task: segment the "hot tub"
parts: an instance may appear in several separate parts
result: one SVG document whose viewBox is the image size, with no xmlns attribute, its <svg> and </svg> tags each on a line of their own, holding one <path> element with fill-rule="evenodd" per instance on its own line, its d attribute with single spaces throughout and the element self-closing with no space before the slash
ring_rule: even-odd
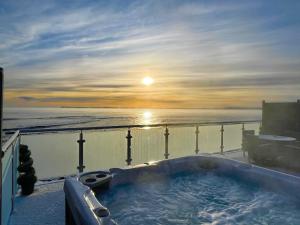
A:
<svg viewBox="0 0 300 225">
<path fill-rule="evenodd" d="M 66 178 L 64 187 L 66 199 L 66 220 L 67 224 L 85 225 L 90 224 L 110 225 L 157 224 L 171 225 L 178 224 L 300 224 L 300 178 L 290 175 L 228 159 L 208 156 L 191 156 L 181 158 L 159 161 L 124 169 L 113 168 L 108 171 L 97 171 L 89 173 L 84 173 L 75 178 Z"/>
</svg>

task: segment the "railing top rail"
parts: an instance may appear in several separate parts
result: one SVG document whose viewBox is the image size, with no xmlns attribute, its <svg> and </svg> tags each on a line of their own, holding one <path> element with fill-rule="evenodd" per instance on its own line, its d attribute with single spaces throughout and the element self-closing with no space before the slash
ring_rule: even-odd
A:
<svg viewBox="0 0 300 225">
<path fill-rule="evenodd" d="M 43 133 L 64 132 L 81 131 L 98 130 L 117 129 L 142 128 L 167 127 L 178 127 L 182 126 L 182 127 L 195 126 L 199 126 L 220 125 L 228 125 L 256 123 L 261 122 L 261 120 L 248 120 L 244 121 L 224 121 L 204 122 L 182 123 L 161 123 L 153 124 L 145 125 L 147 124 L 135 125 L 125 125 L 105 126 L 101 126 L 83 127 L 61 128 L 54 128 L 24 129 L 20 129 L 20 133 L 23 134 Z M 6 129 L 5 132 L 8 133 L 14 132 L 14 130 L 10 129 Z"/>
<path fill-rule="evenodd" d="M 18 131 L 15 131 L 13 135 L 2 145 L 2 156 L 4 156 L 5 152 L 8 150 L 11 145 L 13 145 L 16 140 L 20 134 L 20 133 L 19 129 Z"/>
</svg>

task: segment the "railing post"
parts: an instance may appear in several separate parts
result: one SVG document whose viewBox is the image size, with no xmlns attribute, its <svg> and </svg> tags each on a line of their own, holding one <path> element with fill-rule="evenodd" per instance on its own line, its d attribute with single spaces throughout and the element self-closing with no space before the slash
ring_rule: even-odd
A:
<svg viewBox="0 0 300 225">
<path fill-rule="evenodd" d="M 262 120 L 259 125 L 259 134 L 262 134 Z"/>
<path fill-rule="evenodd" d="M 245 129 L 245 125 L 243 122 L 242 127 L 242 144 L 241 145 L 243 153 L 243 157 L 245 157 L 244 141 L 244 133 Z"/>
<path fill-rule="evenodd" d="M 198 154 L 199 152 L 199 127 L 197 124 L 195 133 L 196 137 L 196 146 L 195 153 Z"/>
<path fill-rule="evenodd" d="M 0 143 L 1 149 L 0 151 L 1 155 L 0 160 L 0 225 L 2 222 L 2 159 L 3 155 L 2 148 L 2 122 L 3 104 L 3 76 L 4 76 L 3 72 L 3 68 L 0 67 Z"/>
<path fill-rule="evenodd" d="M 127 157 L 126 161 L 128 166 L 131 165 L 132 158 L 131 157 L 131 140 L 132 138 L 130 129 L 128 129 L 128 132 L 126 137 L 127 141 Z"/>
<path fill-rule="evenodd" d="M 79 140 L 77 142 L 79 145 L 79 164 L 77 168 L 80 173 L 83 172 L 83 171 L 85 167 L 83 164 L 83 145 L 85 142 L 84 138 L 83 140 L 83 135 L 82 130 L 80 131 Z"/>
<path fill-rule="evenodd" d="M 169 131 L 167 126 L 166 125 L 165 134 L 164 132 L 165 140 L 165 152 L 164 157 L 165 155 L 165 159 L 168 159 L 169 155 L 170 155 L 168 151 L 168 141 Z"/>
<path fill-rule="evenodd" d="M 220 129 L 221 133 L 221 147 L 220 145 L 221 154 L 223 154 L 224 146 L 224 126 L 222 123 L 221 127 L 221 131 Z"/>
</svg>

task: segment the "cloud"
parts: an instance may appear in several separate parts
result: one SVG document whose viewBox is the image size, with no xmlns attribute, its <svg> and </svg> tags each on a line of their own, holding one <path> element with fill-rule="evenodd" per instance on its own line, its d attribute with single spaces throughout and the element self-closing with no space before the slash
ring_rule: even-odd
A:
<svg viewBox="0 0 300 225">
<path fill-rule="evenodd" d="M 142 94 L 138 83 L 142 76 L 150 74 L 157 80 L 153 92 L 157 100 L 172 95 L 178 96 L 178 91 L 189 92 L 188 88 L 217 88 L 274 87 L 278 85 L 288 87 L 296 93 L 295 85 L 299 80 L 300 51 L 299 45 L 300 22 L 297 18 L 300 4 L 293 2 L 271 4 L 267 1 L 242 2 L 234 0 L 224 2 L 187 0 L 183 1 L 112 1 L 108 2 L 96 1 L 75 1 L 71 4 L 65 1 L 45 1 L 42 5 L 37 1 L 16 2 L 3 0 L 0 4 L 0 62 L 5 69 L 6 81 L 5 86 L 8 91 L 16 93 L 31 90 L 42 95 L 57 92 L 82 92 L 83 95 L 94 91 L 107 90 L 113 92 L 135 95 Z M 198 96 L 199 92 L 189 95 L 191 101 Z M 274 95 L 266 89 L 264 95 Z M 260 101 L 257 96 L 253 96 L 253 101 Z"/>
<path fill-rule="evenodd" d="M 18 97 L 19 99 L 27 101 L 37 101 L 38 99 L 33 97 L 27 96 L 22 96 Z"/>
<path fill-rule="evenodd" d="M 99 98 L 93 97 L 51 97 L 39 98 L 27 96 L 20 96 L 19 99 L 31 102 L 33 101 L 36 102 L 75 102 L 90 101 L 94 101 L 98 99 Z"/>
<path fill-rule="evenodd" d="M 197 79 L 188 79 L 178 82 L 183 87 L 188 88 L 219 87 L 230 88 L 237 87 L 253 87 L 255 88 L 273 86 L 287 86 L 291 85 L 292 86 L 296 84 L 300 84 L 300 74 L 290 75 L 287 76 L 283 74 L 276 74 L 276 76 L 273 74 L 269 75 L 262 75 L 240 76 L 235 76 L 219 78 L 201 79 L 195 80 Z"/>
</svg>

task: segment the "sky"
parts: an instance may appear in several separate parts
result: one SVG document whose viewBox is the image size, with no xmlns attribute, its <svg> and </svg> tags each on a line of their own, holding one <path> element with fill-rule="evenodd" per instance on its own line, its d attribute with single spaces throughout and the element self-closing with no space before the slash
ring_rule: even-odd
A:
<svg viewBox="0 0 300 225">
<path fill-rule="evenodd" d="M 0 66 L 4 68 L 5 80 L 5 105 L 9 107 L 50 107 L 80 107 L 189 108 L 243 108 L 260 107 L 262 100 L 273 101 L 295 101 L 300 98 L 300 1 L 262 0 L 245 1 L 241 0 L 199 0 L 195 1 L 175 0 L 159 0 L 131 1 L 124 0 L 98 1 L 89 0 L 85 1 L 70 0 L 30 1 L 0 0 Z M 146 85 L 141 82 L 146 77 L 151 77 L 154 84 Z"/>
</svg>

